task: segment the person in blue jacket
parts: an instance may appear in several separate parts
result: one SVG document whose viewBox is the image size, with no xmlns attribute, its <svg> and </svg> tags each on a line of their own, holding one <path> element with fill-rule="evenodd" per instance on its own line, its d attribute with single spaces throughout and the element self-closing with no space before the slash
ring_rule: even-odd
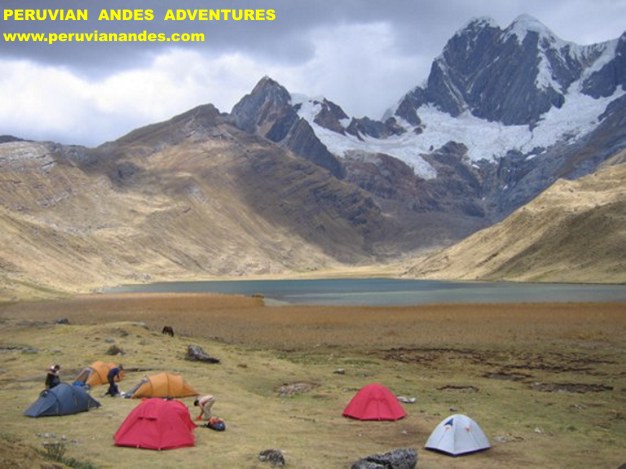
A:
<svg viewBox="0 0 626 469">
<path fill-rule="evenodd" d="M 107 379 L 109 384 L 109 387 L 105 395 L 109 395 L 113 397 L 121 394 L 115 381 L 120 379 L 120 375 L 124 369 L 122 364 L 119 364 L 118 366 L 110 369 L 107 375 Z"/>
</svg>

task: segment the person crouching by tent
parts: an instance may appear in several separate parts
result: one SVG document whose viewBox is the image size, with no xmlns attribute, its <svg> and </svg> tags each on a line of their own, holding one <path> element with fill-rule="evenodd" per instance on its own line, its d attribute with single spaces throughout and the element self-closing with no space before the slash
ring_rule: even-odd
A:
<svg viewBox="0 0 626 469">
<path fill-rule="evenodd" d="M 46 389 L 50 389 L 56 387 L 61 382 L 59 373 L 61 366 L 56 364 L 49 367 L 46 377 L 45 381 L 45 385 Z"/>
<path fill-rule="evenodd" d="M 115 380 L 120 378 L 120 374 L 122 373 L 124 369 L 122 364 L 119 364 L 118 366 L 110 369 L 107 375 L 107 379 L 109 384 L 109 387 L 105 395 L 110 395 L 112 398 L 120 394 L 120 392 Z"/>
<path fill-rule="evenodd" d="M 195 399 L 194 406 L 200 406 L 201 411 L 196 420 L 203 420 L 208 421 L 211 417 L 211 409 L 216 400 L 213 395 L 206 395 L 199 398 Z"/>
</svg>

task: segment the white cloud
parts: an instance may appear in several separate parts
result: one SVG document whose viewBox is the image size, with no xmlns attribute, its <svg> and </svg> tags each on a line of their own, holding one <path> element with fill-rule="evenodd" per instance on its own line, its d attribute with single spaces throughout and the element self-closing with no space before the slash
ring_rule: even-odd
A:
<svg viewBox="0 0 626 469">
<path fill-rule="evenodd" d="M 241 90 L 244 84 L 249 92 L 249 80 L 241 78 L 250 75 L 257 75 L 258 79 L 263 73 L 252 60 L 236 54 L 212 58 L 208 58 L 195 51 L 176 50 L 156 57 L 150 68 L 136 69 L 116 74 L 98 83 L 95 87 L 97 91 L 96 101 L 99 109 L 108 113 L 118 112 L 122 108 L 128 107 L 135 116 L 150 119 L 171 117 L 172 112 L 182 112 L 199 104 L 205 103 L 208 99 L 222 111 L 228 111 L 234 100 L 241 98 Z"/>
<path fill-rule="evenodd" d="M 42 137 L 71 129 L 84 118 L 84 101 L 89 94 L 89 85 L 69 72 L 60 68 L 43 66 L 24 61 L 1 61 L 0 66 L 3 71 L 0 81 L 0 100 L 3 104 L 0 108 L 0 121 L 2 125 L 2 133 L 23 132 L 36 137 Z"/>
<path fill-rule="evenodd" d="M 176 50 L 156 57 L 150 67 L 123 71 L 99 80 L 90 80 L 63 69 L 22 61 L 2 61 L 3 76 L 0 80 L 0 134 L 10 134 L 23 138 L 85 144 L 93 146 L 118 137 L 140 126 L 166 119 L 201 104 L 212 103 L 222 111 L 230 111 L 230 107 L 246 93 L 265 72 L 260 66 L 250 59 L 237 54 L 226 55 L 219 57 L 204 57 L 199 52 Z"/>
</svg>

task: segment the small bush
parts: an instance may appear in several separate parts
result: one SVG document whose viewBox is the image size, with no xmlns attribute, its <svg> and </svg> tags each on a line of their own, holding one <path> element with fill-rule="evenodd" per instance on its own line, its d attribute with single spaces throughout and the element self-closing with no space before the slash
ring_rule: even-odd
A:
<svg viewBox="0 0 626 469">
<path fill-rule="evenodd" d="M 70 467 L 78 469 L 96 469 L 98 467 L 88 462 L 79 461 L 74 458 L 68 457 L 64 457 L 67 449 L 65 442 L 58 441 L 56 442 L 47 442 L 43 444 L 44 448 L 44 451 L 40 451 L 43 457 L 51 461 L 58 462 Z"/>
<path fill-rule="evenodd" d="M 106 352 L 107 355 L 124 355 L 124 351 L 116 345 L 113 345 L 109 347 L 109 348 Z"/>
<path fill-rule="evenodd" d="M 67 448 L 64 442 L 47 442 L 43 444 L 45 451 L 44 455 L 47 459 L 58 462 L 63 462 L 65 452 Z"/>
</svg>

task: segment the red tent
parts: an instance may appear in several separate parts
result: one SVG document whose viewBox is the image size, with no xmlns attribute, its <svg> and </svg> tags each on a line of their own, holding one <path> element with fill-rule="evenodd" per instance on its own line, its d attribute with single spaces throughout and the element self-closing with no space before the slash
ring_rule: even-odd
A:
<svg viewBox="0 0 626 469">
<path fill-rule="evenodd" d="M 115 445 L 158 450 L 171 449 L 194 445 L 195 441 L 193 432 L 195 425 L 191 419 L 188 408 L 181 401 L 156 398 L 144 399 L 134 410 L 132 410 L 114 435 Z"/>
<path fill-rule="evenodd" d="M 406 416 L 406 412 L 391 391 L 379 383 L 373 383 L 363 387 L 352 399 L 344 410 L 342 415 L 360 420 L 397 420 Z"/>
</svg>

